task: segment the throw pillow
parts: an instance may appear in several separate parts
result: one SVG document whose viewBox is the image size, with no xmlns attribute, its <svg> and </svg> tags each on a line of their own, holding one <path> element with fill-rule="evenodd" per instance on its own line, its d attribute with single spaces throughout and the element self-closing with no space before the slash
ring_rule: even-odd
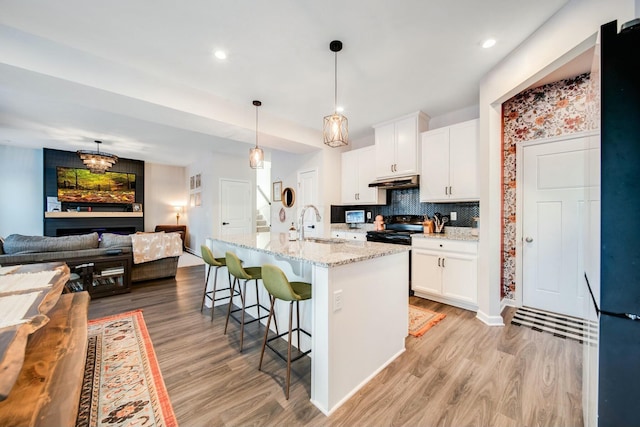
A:
<svg viewBox="0 0 640 427">
<path fill-rule="evenodd" d="M 103 233 L 100 244 L 100 248 L 129 248 L 132 246 L 131 239 L 130 235 L 123 235 L 111 233 Z"/>
<path fill-rule="evenodd" d="M 17 254 L 46 252 L 73 251 L 98 248 L 98 233 L 94 233 L 88 234 L 56 237 L 42 236 L 25 236 L 17 234 L 13 234 L 8 236 L 3 243 L 3 247 L 6 254 Z"/>
</svg>

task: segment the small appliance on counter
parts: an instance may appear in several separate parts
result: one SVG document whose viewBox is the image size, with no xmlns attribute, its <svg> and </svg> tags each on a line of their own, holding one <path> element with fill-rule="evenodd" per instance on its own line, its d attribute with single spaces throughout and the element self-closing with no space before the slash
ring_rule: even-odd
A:
<svg viewBox="0 0 640 427">
<path fill-rule="evenodd" d="M 345 223 L 349 225 L 349 228 L 358 228 L 359 225 L 365 223 L 365 210 L 349 210 L 345 212 Z"/>
</svg>

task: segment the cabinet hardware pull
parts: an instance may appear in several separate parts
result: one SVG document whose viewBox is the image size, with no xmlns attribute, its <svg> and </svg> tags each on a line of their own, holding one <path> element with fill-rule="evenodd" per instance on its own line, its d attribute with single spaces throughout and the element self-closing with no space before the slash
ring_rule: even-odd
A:
<svg viewBox="0 0 640 427">
<path fill-rule="evenodd" d="M 445 258 L 442 258 L 442 266 L 444 269 L 445 265 Z"/>
<path fill-rule="evenodd" d="M 445 186 L 445 195 L 448 195 L 448 187 Z"/>
<path fill-rule="evenodd" d="M 531 237 L 526 237 L 525 240 L 528 244 L 529 243 L 533 242 L 533 238 Z"/>
<path fill-rule="evenodd" d="M 439 256 L 438 261 L 438 267 L 442 266 L 441 265 L 440 261 L 441 259 Z"/>
<path fill-rule="evenodd" d="M 226 222 L 223 222 L 222 225 L 227 225 L 230 223 Z"/>
<path fill-rule="evenodd" d="M 453 187 L 449 186 L 449 195 L 452 195 L 452 188 Z"/>
</svg>

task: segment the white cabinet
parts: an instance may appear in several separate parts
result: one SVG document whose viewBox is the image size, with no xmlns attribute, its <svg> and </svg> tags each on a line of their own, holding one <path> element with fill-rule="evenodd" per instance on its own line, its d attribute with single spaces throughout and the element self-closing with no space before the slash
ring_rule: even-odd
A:
<svg viewBox="0 0 640 427">
<path fill-rule="evenodd" d="M 373 204 L 386 204 L 386 191 L 382 189 L 369 187 L 368 184 L 376 180 L 375 169 L 375 146 L 367 147 L 342 153 L 341 164 L 342 162 L 342 184 L 341 193 L 342 203 L 347 205 L 352 204 L 360 205 Z"/>
<path fill-rule="evenodd" d="M 406 116 L 374 126 L 375 134 L 375 173 L 377 178 L 384 178 L 419 174 L 419 135 L 428 129 L 429 117 L 420 111 Z"/>
<path fill-rule="evenodd" d="M 336 238 L 355 241 L 366 241 L 366 232 L 352 232 L 340 230 L 332 230 L 330 234 L 332 238 Z"/>
<path fill-rule="evenodd" d="M 477 242 L 459 241 L 413 237 L 412 242 L 412 288 L 416 295 L 425 298 L 471 310 L 477 310 Z"/>
<path fill-rule="evenodd" d="M 449 126 L 421 133 L 421 169 L 420 202 L 435 202 L 466 201 L 479 200 L 478 171 L 478 119 Z"/>
</svg>

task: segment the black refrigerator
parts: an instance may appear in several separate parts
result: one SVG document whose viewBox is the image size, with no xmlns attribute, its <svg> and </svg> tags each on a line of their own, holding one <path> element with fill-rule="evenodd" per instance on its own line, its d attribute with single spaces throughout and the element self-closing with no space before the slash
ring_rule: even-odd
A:
<svg viewBox="0 0 640 427">
<path fill-rule="evenodd" d="M 601 290 L 599 326 L 598 426 L 640 426 L 640 320 L 635 319 L 640 313 L 640 218 L 634 215 L 640 212 L 640 22 L 632 21 L 624 25 L 620 32 L 615 21 L 601 26 L 601 256 Z"/>
</svg>

